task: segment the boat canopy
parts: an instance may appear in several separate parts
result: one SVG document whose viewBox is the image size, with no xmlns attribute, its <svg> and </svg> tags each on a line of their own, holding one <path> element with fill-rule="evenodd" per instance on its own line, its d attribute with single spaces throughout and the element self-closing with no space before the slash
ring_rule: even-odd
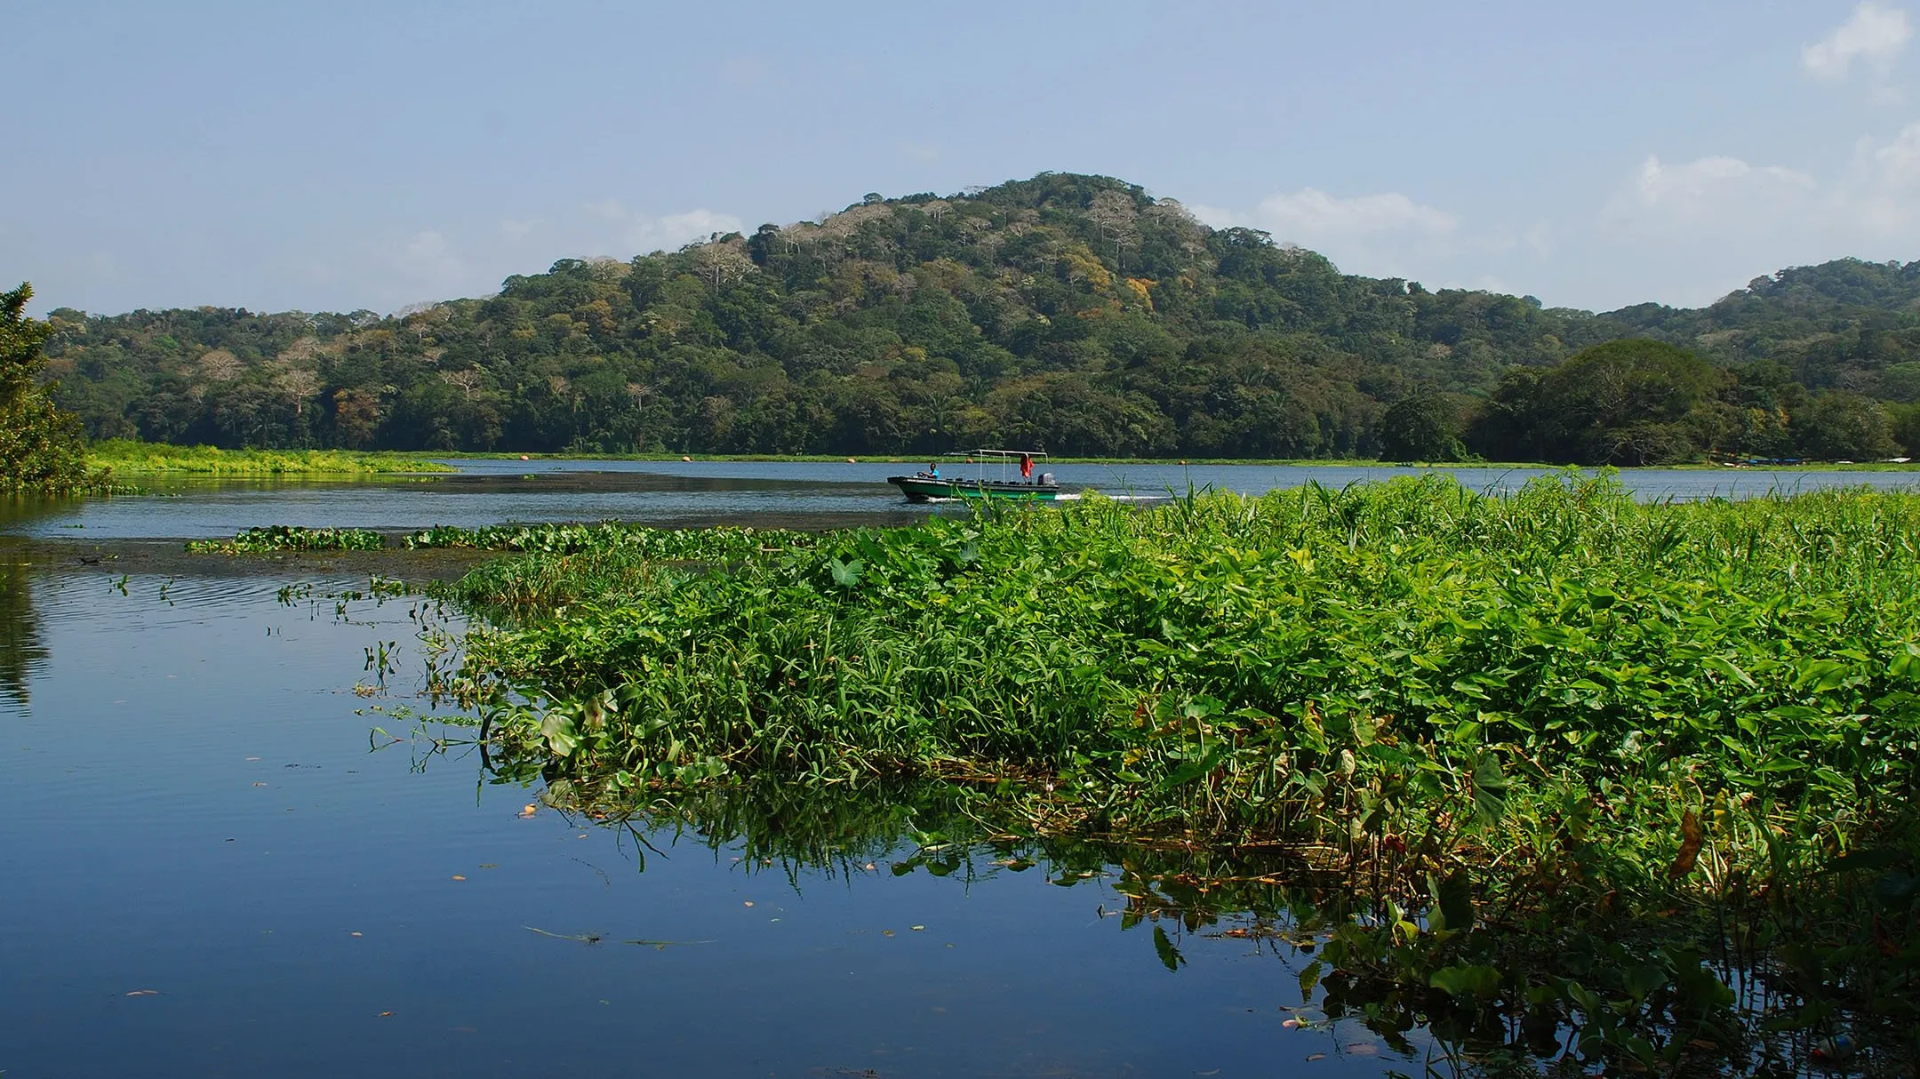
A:
<svg viewBox="0 0 1920 1079">
<path fill-rule="evenodd" d="M 1045 461 L 1049 456 L 1043 451 L 999 449 L 975 449 L 966 451 L 951 451 L 942 456 L 954 458 L 974 458 L 985 457 L 1015 459 L 1030 458 L 1036 461 Z"/>
</svg>

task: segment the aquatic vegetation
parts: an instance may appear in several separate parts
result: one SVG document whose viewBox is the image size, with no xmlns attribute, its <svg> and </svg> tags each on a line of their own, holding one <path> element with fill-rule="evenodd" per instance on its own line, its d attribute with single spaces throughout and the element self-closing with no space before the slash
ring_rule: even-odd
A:
<svg viewBox="0 0 1920 1079">
<path fill-rule="evenodd" d="M 204 540 L 188 541 L 184 548 L 191 553 L 241 554 L 258 553 L 320 551 L 371 551 L 384 549 L 385 540 L 378 532 L 360 529 L 310 528 L 295 526 L 277 525 L 250 528 L 237 534 L 232 541 Z"/>
<path fill-rule="evenodd" d="M 658 571 L 683 575 L 783 551 L 804 549 L 818 542 L 814 533 L 732 527 L 701 529 L 663 529 L 613 522 L 595 524 L 506 525 L 477 529 L 437 527 L 408 535 L 403 542 L 411 549 L 474 548 L 533 554 L 541 557 L 496 560 L 476 568 L 454 589 L 442 589 L 442 595 L 481 603 L 502 615 L 557 607 L 591 597 L 630 594 Z"/>
<path fill-rule="evenodd" d="M 418 454 L 329 450 L 273 450 L 223 449 L 207 446 L 179 446 L 114 439 L 92 443 L 87 449 L 88 460 L 95 468 L 110 468 L 117 474 L 183 473 L 214 476 L 355 475 L 453 471 L 451 467 Z"/>
<path fill-rule="evenodd" d="M 409 549 L 474 549 L 551 554 L 617 550 L 627 555 L 654 560 L 710 560 L 717 557 L 734 558 L 761 551 L 772 543 L 789 543 L 806 534 L 727 527 L 706 529 L 663 529 L 614 521 L 591 523 L 562 523 L 508 524 L 475 528 L 436 526 L 407 534 L 402 543 Z"/>
<path fill-rule="evenodd" d="M 1611 479 L 1551 479 L 1493 498 L 1436 477 L 1333 490 L 1315 486 L 1249 499 L 1206 493 L 1148 511 L 1094 500 L 1053 512 L 1006 511 L 900 529 L 858 529 L 741 553 L 718 538 L 698 569 L 664 565 L 640 548 L 523 554 L 475 572 L 451 591 L 475 609 L 520 616 L 469 634 L 461 691 L 483 704 L 492 755 L 556 778 L 641 793 L 767 776 L 824 784 L 913 775 L 981 786 L 1035 833 L 1159 836 L 1230 851 L 1277 850 L 1365 889 L 1368 917 L 1323 950 L 1328 979 L 1384 977 L 1503 1015 L 1578 1015 L 1582 1050 L 1670 1066 L 1688 1051 L 1660 1029 L 1698 1029 L 1734 999 L 1699 957 L 1728 943 L 1761 954 L 1772 984 L 1800 1004 L 1783 1022 L 1817 1028 L 1842 1011 L 1888 1024 L 1920 1016 L 1907 973 L 1920 959 L 1911 808 L 1920 742 L 1920 495 L 1834 492 L 1745 501 L 1639 506 Z M 1547 958 L 1586 955 L 1586 975 L 1555 973 Z"/>
</svg>

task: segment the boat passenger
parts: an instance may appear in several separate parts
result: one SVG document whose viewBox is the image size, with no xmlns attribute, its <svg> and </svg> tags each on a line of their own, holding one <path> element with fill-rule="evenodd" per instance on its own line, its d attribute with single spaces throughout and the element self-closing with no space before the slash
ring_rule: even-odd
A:
<svg viewBox="0 0 1920 1079">
<path fill-rule="evenodd" d="M 940 478 L 940 474 L 937 462 L 929 462 L 929 475 L 936 480 Z"/>
</svg>

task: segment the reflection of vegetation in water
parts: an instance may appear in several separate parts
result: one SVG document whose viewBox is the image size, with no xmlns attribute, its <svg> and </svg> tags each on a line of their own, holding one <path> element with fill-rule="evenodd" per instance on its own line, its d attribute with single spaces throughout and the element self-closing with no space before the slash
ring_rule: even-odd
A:
<svg viewBox="0 0 1920 1079">
<path fill-rule="evenodd" d="M 487 735 L 503 758 L 547 775 L 641 791 L 774 776 L 816 785 L 892 774 L 997 785 L 996 807 L 1034 833 L 1180 837 L 1225 850 L 1282 849 L 1366 888 L 1367 913 L 1326 973 L 1336 981 L 1377 966 L 1408 984 L 1502 1014 L 1558 1015 L 1578 1023 L 1585 1049 L 1657 1067 L 1688 1051 L 1643 1014 L 1654 1008 L 1671 1026 L 1726 1006 L 1727 988 L 1698 972 L 1730 940 L 1790 1003 L 1777 1021 L 1825 1037 L 1844 1013 L 1908 1042 L 1920 999 L 1904 971 L 1920 960 L 1908 814 L 1920 755 L 1920 495 L 1841 492 L 1737 503 L 1638 506 L 1612 481 L 1543 481 L 1510 498 L 1489 498 L 1439 479 L 1239 497 L 1204 495 L 1145 512 L 1102 503 L 788 541 L 768 534 L 754 551 L 716 553 L 717 574 L 660 566 L 639 547 L 522 555 L 477 570 L 455 591 L 470 603 L 520 618 L 468 637 L 467 690 L 516 687 L 489 708 Z M 1584 975 L 1557 973 L 1572 954 L 1590 957 Z"/>
<path fill-rule="evenodd" d="M 663 838 L 695 842 L 737 860 L 745 872 L 776 871 L 799 889 L 809 873 L 854 880 L 924 873 L 975 885 L 1005 874 L 1035 873 L 1056 886 L 1103 885 L 1122 897 L 1116 909 L 1091 899 L 1122 933 L 1138 932 L 1142 960 L 1178 972 L 1195 950 L 1239 941 L 1275 958 L 1274 1002 L 1310 1024 L 1342 1019 L 1365 1026 L 1394 1052 L 1430 1056 L 1431 1075 L 1528 1074 L 1581 1060 L 1675 1075 L 1788 1075 L 1823 1062 L 1850 1066 L 1854 1074 L 1903 1075 L 1914 1058 L 1868 1001 L 1849 991 L 1822 991 L 1792 965 L 1767 958 L 1754 937 L 1806 931 L 1818 919 L 1859 917 L 1838 894 L 1738 926 L 1709 951 L 1693 947 L 1703 926 L 1686 918 L 1615 914 L 1582 923 L 1481 907 L 1443 881 L 1429 909 L 1414 912 L 1372 891 L 1373 881 L 1289 855 L 1109 836 L 1035 834 L 988 791 L 948 783 L 801 785 L 764 782 L 656 790 L 643 795 L 559 778 L 542 799 L 574 818 L 628 831 L 640 869 Z"/>
<path fill-rule="evenodd" d="M 33 606 L 30 566 L 15 563 L 7 552 L 0 552 L 0 698 L 8 698 L 23 706 L 28 703 L 27 681 L 37 666 L 47 658 L 48 653 L 41 641 L 39 625 Z"/>
</svg>

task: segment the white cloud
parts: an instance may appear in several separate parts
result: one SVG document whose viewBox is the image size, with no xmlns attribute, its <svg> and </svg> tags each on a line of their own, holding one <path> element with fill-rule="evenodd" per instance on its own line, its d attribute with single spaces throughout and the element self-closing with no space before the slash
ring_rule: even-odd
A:
<svg viewBox="0 0 1920 1079">
<path fill-rule="evenodd" d="M 1666 165 L 1656 156 L 1649 156 L 1629 183 L 1608 202 L 1601 215 L 1602 233 L 1617 236 L 1674 236 L 1719 228 L 1728 224 L 1749 225 L 1802 208 L 1817 184 L 1805 173 L 1778 166 L 1756 166 L 1730 156 L 1708 156 L 1680 165 Z"/>
<path fill-rule="evenodd" d="M 1653 156 L 1622 180 L 1599 214 L 1594 235 L 1603 245 L 1633 255 L 1637 287 L 1667 302 L 1694 304 L 1711 302 L 1759 273 L 1846 257 L 1910 259 L 1920 253 L 1920 121 L 1886 138 L 1861 139 L 1850 158 L 1837 159 L 1812 172 L 1775 165 L 1757 165 L 1731 156 L 1710 156 L 1671 166 Z M 1618 284 L 1611 301 L 1631 299 Z"/>
<path fill-rule="evenodd" d="M 510 239 L 522 239 L 530 235 L 541 222 L 536 217 L 523 220 L 503 219 L 499 224 L 501 234 Z"/>
<path fill-rule="evenodd" d="M 1328 257 L 1342 272 L 1420 280 L 1431 287 L 1478 287 L 1488 278 L 1484 268 L 1489 258 L 1520 248 L 1521 240 L 1510 230 L 1469 229 L 1459 215 L 1396 192 L 1341 197 L 1313 187 L 1269 195 L 1248 211 L 1197 204 L 1186 206 L 1199 220 L 1215 228 L 1250 227 L 1268 232 L 1277 242 L 1298 244 Z"/>
<path fill-rule="evenodd" d="M 744 225 L 738 217 L 701 208 L 657 217 L 642 215 L 630 210 L 617 200 L 609 199 L 584 205 L 588 213 L 610 224 L 613 231 L 599 242 L 621 244 L 623 256 L 665 249 L 676 249 L 688 243 L 705 239 L 712 234 L 742 231 Z"/>
<path fill-rule="evenodd" d="M 1910 124 L 1883 144 L 1866 138 L 1858 142 L 1850 168 L 1834 185 L 1830 195 L 1830 214 L 1837 227 L 1868 239 L 1891 239 L 1911 245 L 1920 242 L 1920 185 L 1920 122 Z"/>
<path fill-rule="evenodd" d="M 415 233 L 390 253 L 390 263 L 405 278 L 422 286 L 437 288 L 456 288 L 468 278 L 468 267 L 441 232 L 429 230 Z"/>
<path fill-rule="evenodd" d="M 1417 202 L 1398 192 L 1341 198 L 1311 187 L 1292 193 L 1275 194 L 1263 200 L 1250 214 L 1202 205 L 1189 207 L 1200 220 L 1216 227 L 1251 226 L 1269 232 L 1279 240 L 1297 242 L 1307 246 L 1339 240 L 1400 234 L 1436 238 L 1456 232 L 1461 222 L 1454 214 Z"/>
<path fill-rule="evenodd" d="M 1270 231 L 1304 239 L 1407 233 L 1435 236 L 1451 233 L 1460 226 L 1457 216 L 1427 205 L 1416 203 L 1403 194 L 1392 193 L 1340 199 L 1311 187 L 1296 193 L 1270 196 L 1255 211 L 1257 217 L 1271 226 Z"/>
<path fill-rule="evenodd" d="M 1905 10 L 1884 7 L 1876 3 L 1864 2 L 1855 9 L 1852 15 L 1826 38 L 1802 49 L 1802 66 L 1812 77 L 1829 82 L 1841 82 L 1847 78 L 1855 61 L 1860 60 L 1876 70 L 1883 77 L 1906 47 L 1912 35 L 1912 28 Z"/>
<path fill-rule="evenodd" d="M 1880 183 L 1898 186 L 1910 186 L 1920 179 L 1920 121 L 1907 126 L 1893 139 L 1883 146 L 1872 147 L 1870 140 L 1863 140 L 1861 146 L 1869 152 L 1872 170 Z"/>
</svg>

